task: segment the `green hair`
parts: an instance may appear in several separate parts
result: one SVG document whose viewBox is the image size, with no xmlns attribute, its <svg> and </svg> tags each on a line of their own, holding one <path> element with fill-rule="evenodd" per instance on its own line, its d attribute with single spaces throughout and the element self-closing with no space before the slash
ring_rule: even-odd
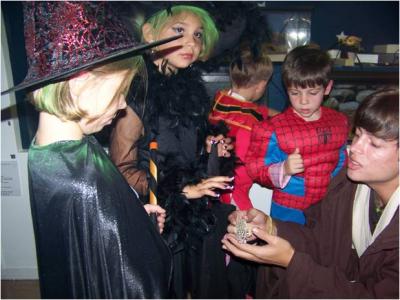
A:
<svg viewBox="0 0 400 300">
<path fill-rule="evenodd" d="M 175 5 L 177 6 L 172 6 L 170 10 L 172 14 L 171 14 L 165 9 L 158 12 L 149 18 L 146 22 L 150 24 L 155 32 L 154 33 L 158 36 L 165 25 L 172 17 L 177 16 L 183 13 L 190 13 L 198 17 L 202 23 L 203 29 L 203 39 L 202 48 L 199 57 L 200 60 L 206 60 L 209 56 L 218 40 L 219 34 L 215 24 L 208 12 L 201 8 L 193 6 L 185 5 Z"/>
</svg>

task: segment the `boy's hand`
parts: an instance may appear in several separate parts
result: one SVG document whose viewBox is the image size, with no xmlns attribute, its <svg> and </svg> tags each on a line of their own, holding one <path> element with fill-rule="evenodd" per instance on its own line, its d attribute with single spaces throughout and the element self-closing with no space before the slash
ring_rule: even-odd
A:
<svg viewBox="0 0 400 300">
<path fill-rule="evenodd" d="M 284 169 L 285 175 L 292 175 L 300 173 L 304 171 L 304 166 L 302 157 L 298 148 L 296 148 L 294 152 L 288 156 L 287 160 L 284 163 Z"/>
</svg>

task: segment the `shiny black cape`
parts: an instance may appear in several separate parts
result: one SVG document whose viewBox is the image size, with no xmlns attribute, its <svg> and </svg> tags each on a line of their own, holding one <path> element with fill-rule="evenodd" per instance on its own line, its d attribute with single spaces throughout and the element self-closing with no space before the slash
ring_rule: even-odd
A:
<svg viewBox="0 0 400 300">
<path fill-rule="evenodd" d="M 28 165 L 31 191 L 31 203 L 37 252 L 41 292 L 42 298 L 164 298 L 169 296 L 169 286 L 171 275 L 171 256 L 168 248 L 155 228 L 137 197 L 102 148 L 93 137 L 86 137 L 79 141 L 63 141 L 41 147 L 32 145 L 29 151 Z"/>
</svg>

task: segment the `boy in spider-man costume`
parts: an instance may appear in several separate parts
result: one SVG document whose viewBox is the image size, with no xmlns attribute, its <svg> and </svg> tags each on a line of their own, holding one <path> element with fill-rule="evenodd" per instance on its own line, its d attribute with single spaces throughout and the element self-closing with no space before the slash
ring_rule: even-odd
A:
<svg viewBox="0 0 400 300">
<path fill-rule="evenodd" d="M 347 158 L 346 145 L 349 130 L 346 116 L 334 110 L 321 106 L 324 96 L 329 94 L 332 88 L 333 81 L 329 79 L 332 67 L 332 63 L 328 54 L 315 47 L 309 46 L 302 46 L 294 49 L 287 56 L 282 66 L 282 78 L 290 99 L 291 105 L 286 111 L 267 121 L 257 124 L 253 128 L 249 149 L 246 156 L 246 166 L 247 172 L 252 179 L 260 184 L 274 189 L 270 213 L 272 217 L 285 221 L 290 221 L 305 224 L 303 210 L 321 200 L 325 194 L 330 179 L 337 174 L 345 164 Z"/>
<path fill-rule="evenodd" d="M 264 93 L 268 82 L 272 74 L 273 68 L 270 58 L 264 54 L 255 55 L 250 49 L 244 48 L 238 57 L 231 62 L 229 71 L 230 75 L 231 87 L 229 90 L 221 90 L 216 93 L 214 105 L 209 117 L 210 123 L 215 124 L 223 120 L 229 129 L 228 136 L 233 138 L 235 142 L 235 151 L 238 158 L 243 162 L 249 145 L 252 126 L 257 123 L 267 118 L 269 115 L 278 113 L 274 110 L 269 110 L 266 106 L 262 106 L 254 102 L 260 99 Z M 251 209 L 253 206 L 249 197 L 249 191 L 253 183 L 252 179 L 247 174 L 244 164 L 239 164 L 235 169 L 235 180 L 232 192 L 223 193 L 220 198 L 222 202 L 232 204 L 243 210 Z"/>
</svg>

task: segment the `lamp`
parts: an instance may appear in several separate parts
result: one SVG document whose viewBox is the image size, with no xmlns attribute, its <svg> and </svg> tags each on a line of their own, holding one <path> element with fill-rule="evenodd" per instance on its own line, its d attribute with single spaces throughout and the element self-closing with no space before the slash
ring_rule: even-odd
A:
<svg viewBox="0 0 400 300">
<path fill-rule="evenodd" d="M 283 29 L 283 33 L 285 38 L 287 49 L 287 53 L 298 46 L 307 45 L 310 41 L 310 36 L 311 22 L 308 18 L 302 17 L 296 14 L 285 20 L 285 24 Z"/>
</svg>

